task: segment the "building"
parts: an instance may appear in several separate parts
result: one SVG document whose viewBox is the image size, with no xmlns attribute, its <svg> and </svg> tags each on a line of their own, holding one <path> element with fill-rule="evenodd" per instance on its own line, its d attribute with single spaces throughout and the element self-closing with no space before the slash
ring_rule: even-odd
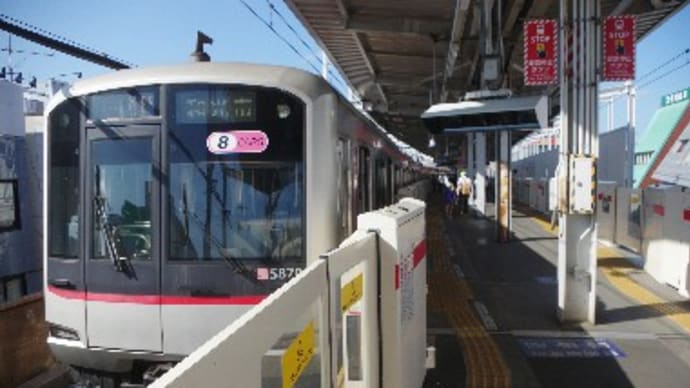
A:
<svg viewBox="0 0 690 388">
<path fill-rule="evenodd" d="M 673 145 L 679 141 L 683 132 L 690 122 L 690 88 L 688 88 L 662 97 L 661 106 L 654 114 L 642 138 L 636 145 L 635 150 L 634 173 L 634 187 L 643 189 L 657 182 L 655 176 L 659 167 L 664 159 L 670 155 L 674 160 L 678 160 L 672 152 L 679 153 L 679 147 Z M 669 174 L 673 174 L 670 165 L 664 170 Z M 680 150 L 682 154 L 684 146 Z M 666 175 L 660 175 L 661 179 Z"/>
</svg>

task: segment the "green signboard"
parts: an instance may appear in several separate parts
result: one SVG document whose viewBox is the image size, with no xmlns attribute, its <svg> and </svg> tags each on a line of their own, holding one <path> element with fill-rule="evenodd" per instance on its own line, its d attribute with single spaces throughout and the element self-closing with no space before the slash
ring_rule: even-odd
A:
<svg viewBox="0 0 690 388">
<path fill-rule="evenodd" d="M 663 107 L 690 99 L 690 88 L 686 88 L 686 89 L 674 92 L 669 94 L 662 97 L 661 102 L 661 106 Z"/>
</svg>

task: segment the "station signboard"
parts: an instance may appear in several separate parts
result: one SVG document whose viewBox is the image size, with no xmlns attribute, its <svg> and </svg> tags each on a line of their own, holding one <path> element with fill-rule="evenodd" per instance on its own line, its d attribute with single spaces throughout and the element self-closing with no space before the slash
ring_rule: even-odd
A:
<svg viewBox="0 0 690 388">
<path fill-rule="evenodd" d="M 685 89 L 681 90 L 662 96 L 661 101 L 661 106 L 663 107 L 677 103 L 687 101 L 690 97 L 690 87 Z"/>
<path fill-rule="evenodd" d="M 616 81 L 633 80 L 635 77 L 635 17 L 631 15 L 624 15 L 620 16 L 611 16 L 605 18 L 603 29 L 603 36 L 604 40 L 603 45 L 604 52 L 603 59 L 604 63 L 603 75 L 603 79 L 607 81 Z"/>
<path fill-rule="evenodd" d="M 558 83 L 558 59 L 557 52 L 558 38 L 558 31 L 556 19 L 538 19 L 527 21 L 524 25 L 524 75 L 525 85 L 546 85 Z"/>
</svg>

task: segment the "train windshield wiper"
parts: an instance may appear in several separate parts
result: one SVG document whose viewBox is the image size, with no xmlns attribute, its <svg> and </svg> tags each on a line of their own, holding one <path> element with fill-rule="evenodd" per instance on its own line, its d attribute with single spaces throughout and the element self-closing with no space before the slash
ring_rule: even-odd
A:
<svg viewBox="0 0 690 388">
<path fill-rule="evenodd" d="M 106 250 L 107 254 L 115 268 L 119 271 L 124 271 L 124 264 L 128 262 L 131 259 L 126 255 L 121 255 L 120 239 L 116 236 L 117 232 L 116 228 L 108 219 L 105 202 L 105 198 L 98 195 L 94 195 L 94 203 L 96 211 L 96 215 L 102 227 L 102 231 L 106 244 Z"/>
</svg>

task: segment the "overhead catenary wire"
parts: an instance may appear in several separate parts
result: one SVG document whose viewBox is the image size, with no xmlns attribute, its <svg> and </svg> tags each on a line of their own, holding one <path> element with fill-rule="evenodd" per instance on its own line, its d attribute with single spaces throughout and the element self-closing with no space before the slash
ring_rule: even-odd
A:
<svg viewBox="0 0 690 388">
<path fill-rule="evenodd" d="M 75 41 L 45 30 L 20 20 L 4 14 L 0 14 L 0 20 L 3 20 L 7 23 L 14 23 L 15 25 L 19 25 L 26 29 L 39 33 L 42 35 L 50 37 L 62 43 L 67 44 L 80 49 L 94 53 L 97 53 L 101 55 L 132 67 L 136 67 L 136 65 L 122 59 L 105 54 L 102 50 L 98 50 Z"/>
<path fill-rule="evenodd" d="M 268 4 L 271 9 L 282 21 L 292 32 L 300 41 L 304 47 L 308 50 L 313 53 L 314 51 L 313 47 L 301 37 L 297 31 L 287 20 L 279 10 L 275 6 L 270 0 L 266 0 Z"/>
<path fill-rule="evenodd" d="M 270 7 L 272 11 L 276 13 L 281 20 L 287 27 L 297 38 L 302 44 L 314 57 L 314 58 L 318 58 L 318 53 L 316 53 L 314 47 L 306 41 L 303 38 L 293 26 L 274 4 L 270 0 L 266 0 Z M 342 80 L 340 75 L 336 73 L 329 67 L 328 67 L 327 71 L 333 78 L 344 87 L 349 87 Z"/>
<path fill-rule="evenodd" d="M 666 77 L 690 64 L 690 47 L 681 51 L 675 55 L 641 76 L 636 79 L 638 83 L 644 80 L 686 55 L 688 56 L 685 63 L 673 68 L 658 76 L 648 81 L 641 84 L 635 88 L 638 91 Z M 611 102 L 615 102 L 627 95 L 623 94 L 611 97 Z"/>
<path fill-rule="evenodd" d="M 689 65 L 690 65 L 690 58 L 688 58 L 684 63 L 662 74 L 655 78 L 644 83 L 637 88 L 638 90 L 643 88 L 670 75 L 671 74 Z"/>
<path fill-rule="evenodd" d="M 268 22 L 265 18 L 261 17 L 256 10 L 252 7 L 244 0 L 239 1 L 260 21 L 268 28 L 273 32 L 275 36 L 279 38 L 284 43 L 294 52 L 300 57 L 318 74 L 319 72 L 318 68 L 305 56 L 290 42 L 282 35 L 276 30 L 272 23 Z"/>
<path fill-rule="evenodd" d="M 656 67 L 638 78 L 638 82 L 643 80 L 648 77 L 677 60 L 681 58 L 683 55 L 687 55 L 690 54 L 690 48 L 686 48 L 671 58 Z"/>
<path fill-rule="evenodd" d="M 284 43 L 296 54 L 306 62 L 316 74 L 320 74 L 320 70 L 318 68 L 310 59 L 297 49 L 297 47 L 278 31 L 273 24 L 263 17 L 251 6 L 244 0 L 239 1 L 262 23 L 278 38 Z M 333 79 L 344 87 L 348 87 L 337 75 L 332 73 L 329 68 L 329 74 L 334 75 Z M 280 13 L 279 17 L 286 23 L 288 23 Z M 309 49 L 308 43 L 304 42 L 302 43 Z M 310 50 L 310 54 L 316 57 L 313 51 Z M 275 10 L 275 6 L 270 8 Z M 290 27 L 293 31 L 294 28 Z M 296 33 L 298 32 L 294 31 L 292 32 Z"/>
</svg>

